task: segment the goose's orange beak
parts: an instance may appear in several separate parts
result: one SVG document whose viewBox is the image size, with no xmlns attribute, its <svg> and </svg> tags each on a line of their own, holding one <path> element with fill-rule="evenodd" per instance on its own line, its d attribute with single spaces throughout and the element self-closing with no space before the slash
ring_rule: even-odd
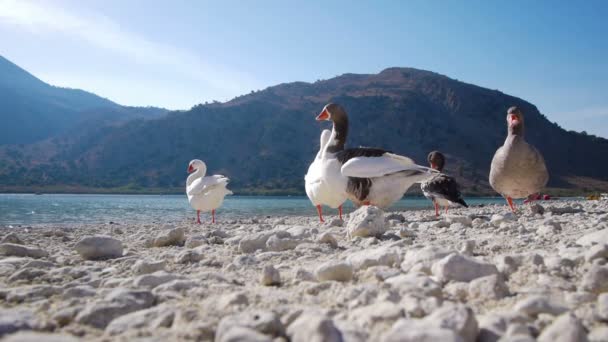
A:
<svg viewBox="0 0 608 342">
<path fill-rule="evenodd" d="M 327 110 L 328 109 L 324 109 L 316 118 L 317 121 L 321 121 L 328 120 L 329 118 L 329 114 Z"/>
</svg>

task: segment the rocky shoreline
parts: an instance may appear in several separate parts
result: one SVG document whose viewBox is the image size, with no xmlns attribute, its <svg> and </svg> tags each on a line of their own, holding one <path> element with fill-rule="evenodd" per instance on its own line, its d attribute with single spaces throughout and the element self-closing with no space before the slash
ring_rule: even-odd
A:
<svg viewBox="0 0 608 342">
<path fill-rule="evenodd" d="M 334 218 L 320 225 L 315 217 L 256 218 L 197 226 L 190 221 L 166 226 L 151 223 L 88 225 L 70 227 L 0 228 L 0 337 L 8 341 L 183 341 L 402 341 L 608 341 L 608 201 L 559 201 L 523 206 L 515 216 L 502 205 L 453 210 L 437 219 L 429 209 L 386 214 L 374 207 L 364 207 L 346 216 L 344 222 Z"/>
</svg>

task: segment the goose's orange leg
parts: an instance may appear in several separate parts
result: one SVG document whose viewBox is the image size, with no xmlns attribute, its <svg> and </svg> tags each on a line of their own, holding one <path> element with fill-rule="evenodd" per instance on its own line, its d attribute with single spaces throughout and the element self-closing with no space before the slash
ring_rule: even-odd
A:
<svg viewBox="0 0 608 342">
<path fill-rule="evenodd" d="M 338 207 L 339 211 L 339 217 L 341 221 L 342 219 L 342 205 L 341 205 Z"/>
<path fill-rule="evenodd" d="M 506 199 L 508 204 L 513 212 L 515 213 L 516 212 L 516 208 L 511 197 L 507 197 Z"/>
<path fill-rule="evenodd" d="M 324 223 L 325 222 L 322 216 L 322 209 L 321 205 L 317 205 L 316 207 L 317 209 L 320 221 L 320 222 Z"/>
</svg>

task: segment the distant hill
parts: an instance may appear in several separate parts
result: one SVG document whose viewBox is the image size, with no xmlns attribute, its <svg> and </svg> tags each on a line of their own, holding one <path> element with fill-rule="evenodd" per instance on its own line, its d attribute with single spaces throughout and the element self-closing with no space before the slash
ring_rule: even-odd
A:
<svg viewBox="0 0 608 342">
<path fill-rule="evenodd" d="M 186 177 L 186 167 L 189 160 L 199 158 L 207 162 L 210 172 L 225 174 L 231 178 L 231 188 L 241 193 L 303 193 L 303 177 L 318 148 L 318 140 L 321 129 L 330 128 L 329 124 L 316 122 L 315 115 L 330 101 L 340 103 L 349 112 L 351 127 L 348 146 L 379 146 L 410 157 L 424 165 L 428 151 L 439 149 L 448 156 L 447 170 L 461 180 L 466 193 L 493 194 L 487 180 L 491 158 L 506 136 L 506 109 L 515 104 L 525 112 L 526 138 L 538 147 L 545 156 L 551 175 L 550 186 L 588 191 L 608 188 L 608 140 L 565 130 L 550 121 L 533 105 L 521 99 L 492 90 L 461 82 L 432 72 L 407 68 L 389 68 L 376 75 L 347 74 L 327 80 L 310 83 L 299 82 L 282 84 L 236 98 L 228 102 L 196 106 L 188 111 L 171 113 L 155 120 L 134 120 L 119 126 L 99 125 L 24 147 L 11 146 L 0 149 L 0 184 L 23 187 L 65 185 L 104 188 L 140 189 L 145 188 L 182 188 Z"/>
<path fill-rule="evenodd" d="M 0 56 L 0 145 L 7 144 L 25 144 L 34 142 L 58 135 L 73 127 L 83 124 L 90 120 L 108 122 L 122 121 L 140 117 L 157 117 L 166 113 L 166 110 L 157 108 L 143 108 L 125 107 L 91 93 L 81 90 L 56 87 L 45 83 L 6 59 Z"/>
</svg>

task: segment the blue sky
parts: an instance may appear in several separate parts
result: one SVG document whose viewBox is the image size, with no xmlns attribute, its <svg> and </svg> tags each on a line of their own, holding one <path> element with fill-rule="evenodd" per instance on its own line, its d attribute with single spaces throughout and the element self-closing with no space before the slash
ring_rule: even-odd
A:
<svg viewBox="0 0 608 342">
<path fill-rule="evenodd" d="M 214 100 L 223 101 L 250 91 L 285 82 L 325 79 L 345 73 L 375 73 L 392 66 L 412 67 L 434 71 L 459 80 L 502 91 L 535 103 L 541 112 L 564 127 L 608 137 L 608 1 L 561 2 L 555 1 L 305 1 L 193 1 L 94 0 L 80 1 L 50 0 L 46 1 L 0 0 L 0 54 L 51 84 L 85 89 L 125 105 L 152 105 L 184 110 L 198 103 Z"/>
</svg>

